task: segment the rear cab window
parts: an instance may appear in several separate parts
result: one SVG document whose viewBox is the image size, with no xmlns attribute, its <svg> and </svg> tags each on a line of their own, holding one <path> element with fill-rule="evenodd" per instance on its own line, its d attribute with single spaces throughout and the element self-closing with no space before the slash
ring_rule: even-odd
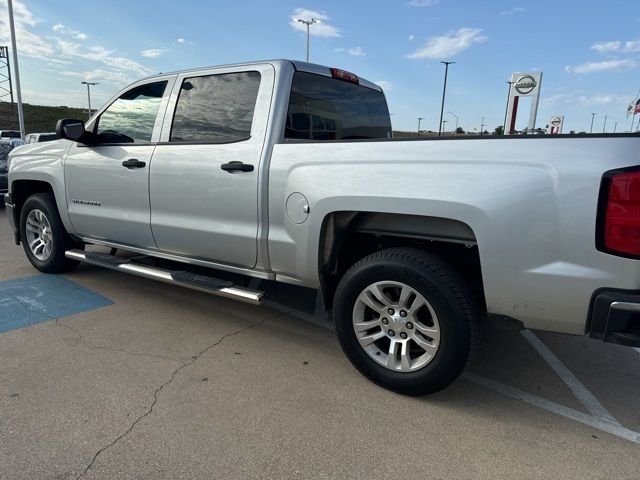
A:
<svg viewBox="0 0 640 480">
<path fill-rule="evenodd" d="M 187 78 L 182 83 L 173 119 L 169 142 L 174 143 L 204 143 L 217 144 L 243 141 L 250 138 L 255 106 L 261 79 L 260 73 L 256 71 L 207 75 Z"/>
<path fill-rule="evenodd" d="M 381 91 L 330 77 L 304 72 L 295 72 L 292 84 L 285 129 L 285 138 L 292 139 L 323 140 L 337 140 L 391 138 L 392 134 L 391 122 L 385 97 Z"/>
</svg>

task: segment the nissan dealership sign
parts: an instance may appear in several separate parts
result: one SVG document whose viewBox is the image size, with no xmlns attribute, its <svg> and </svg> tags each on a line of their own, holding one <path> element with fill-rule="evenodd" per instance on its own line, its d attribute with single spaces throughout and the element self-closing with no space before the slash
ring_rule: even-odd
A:
<svg viewBox="0 0 640 480">
<path fill-rule="evenodd" d="M 518 78 L 514 86 L 515 90 L 521 95 L 528 95 L 536 88 L 537 84 L 536 80 L 530 75 L 524 75 Z"/>
</svg>

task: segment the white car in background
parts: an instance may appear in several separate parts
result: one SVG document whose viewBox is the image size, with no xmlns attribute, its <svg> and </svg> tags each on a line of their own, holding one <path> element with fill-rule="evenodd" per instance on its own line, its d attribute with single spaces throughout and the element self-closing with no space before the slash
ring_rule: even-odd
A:
<svg viewBox="0 0 640 480">
<path fill-rule="evenodd" d="M 28 144 L 46 142 L 55 140 L 58 138 L 55 132 L 49 132 L 47 133 L 33 133 L 25 135 L 25 143 Z"/>
</svg>

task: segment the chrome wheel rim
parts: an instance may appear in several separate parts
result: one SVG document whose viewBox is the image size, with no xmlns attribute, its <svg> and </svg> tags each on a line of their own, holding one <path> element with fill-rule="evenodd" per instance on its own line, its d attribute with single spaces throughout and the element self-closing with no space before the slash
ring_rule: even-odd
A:
<svg viewBox="0 0 640 480">
<path fill-rule="evenodd" d="M 34 209 L 29 212 L 26 221 L 26 237 L 29 248 L 34 257 L 41 261 L 45 261 L 51 256 L 53 245 L 53 233 L 49 222 L 45 214 L 40 209 Z"/>
<path fill-rule="evenodd" d="M 403 283 L 394 281 L 383 281 L 374 283 L 365 288 L 358 296 L 353 309 L 353 326 L 356 337 L 364 351 L 377 363 L 390 370 L 398 372 L 412 372 L 423 368 L 431 362 L 437 353 L 440 342 L 440 327 L 437 315 L 429 301 L 415 289 Z"/>
</svg>

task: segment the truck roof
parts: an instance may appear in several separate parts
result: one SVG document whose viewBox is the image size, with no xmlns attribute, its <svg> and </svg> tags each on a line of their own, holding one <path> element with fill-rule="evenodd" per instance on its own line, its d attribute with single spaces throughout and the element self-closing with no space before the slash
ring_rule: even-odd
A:
<svg viewBox="0 0 640 480">
<path fill-rule="evenodd" d="M 166 72 L 161 72 L 155 75 L 150 76 L 145 78 L 152 78 L 163 75 L 172 75 L 193 72 L 197 72 L 205 69 L 220 68 L 251 67 L 249 66 L 268 63 L 276 66 L 287 67 L 292 64 L 296 70 L 331 77 L 331 68 L 323 65 L 294 60 L 284 59 L 273 59 L 266 60 L 209 66 Z M 359 84 L 366 87 L 382 92 L 382 88 L 375 83 L 358 76 Z"/>
</svg>

